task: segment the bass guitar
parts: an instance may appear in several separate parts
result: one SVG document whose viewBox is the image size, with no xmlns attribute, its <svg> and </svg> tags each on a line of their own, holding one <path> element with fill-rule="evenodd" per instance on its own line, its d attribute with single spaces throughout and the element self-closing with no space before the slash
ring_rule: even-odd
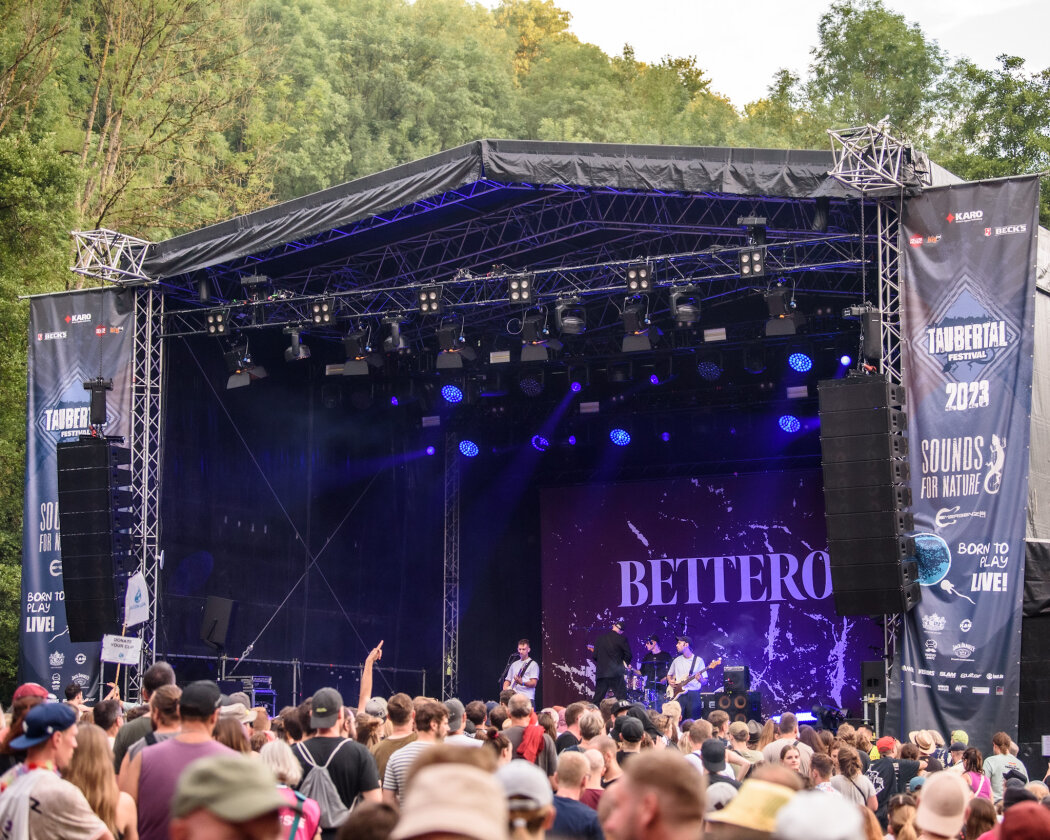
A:
<svg viewBox="0 0 1050 840">
<path fill-rule="evenodd" d="M 680 681 L 671 681 L 669 678 L 669 683 L 666 692 L 667 699 L 672 700 L 684 691 L 686 686 L 694 680 L 700 677 L 709 669 L 718 666 L 723 661 L 719 658 L 705 665 L 701 664 L 701 667 L 695 672 L 686 678 Z"/>
</svg>

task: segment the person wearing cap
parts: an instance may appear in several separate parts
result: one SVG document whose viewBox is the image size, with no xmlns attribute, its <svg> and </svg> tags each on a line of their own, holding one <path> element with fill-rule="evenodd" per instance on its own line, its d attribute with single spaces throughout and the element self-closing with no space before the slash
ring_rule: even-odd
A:
<svg viewBox="0 0 1050 840">
<path fill-rule="evenodd" d="M 690 636 L 680 635 L 675 638 L 678 655 L 672 662 L 667 674 L 669 692 L 672 687 L 676 693 L 675 699 L 682 705 L 684 718 L 697 718 L 700 711 L 700 697 L 703 684 L 707 682 L 707 672 L 704 660 L 693 651 Z"/>
<path fill-rule="evenodd" d="M 460 700 L 453 698 L 446 701 L 444 705 L 448 711 L 448 735 L 444 738 L 444 743 L 454 746 L 479 747 L 483 745 L 482 741 L 469 736 L 464 733 L 465 720 L 465 711 L 464 706 Z"/>
<path fill-rule="evenodd" d="M 733 772 L 728 766 L 726 759 L 726 748 L 724 743 L 720 738 L 712 737 L 703 741 L 698 752 L 703 775 L 708 788 L 716 784 L 727 784 L 735 790 L 740 788 L 741 782 L 737 781 Z M 697 757 L 697 753 L 692 753 L 686 760 Z"/>
<path fill-rule="evenodd" d="M 919 761 L 900 758 L 900 743 L 892 736 L 886 735 L 879 738 L 875 745 L 881 756 L 870 763 L 866 773 L 876 792 L 877 804 L 876 815 L 883 829 L 887 828 L 887 808 L 889 799 L 896 794 L 905 793 L 909 781 L 920 773 L 921 766 Z"/>
<path fill-rule="evenodd" d="M 69 766 L 77 744 L 77 715 L 71 706 L 55 703 L 42 703 L 31 708 L 24 718 L 23 733 L 10 743 L 13 749 L 26 751 L 26 760 L 12 768 L 0 778 L 0 829 L 5 837 L 35 839 L 58 838 L 65 840 L 112 840 L 112 835 L 104 823 L 92 810 L 82 792 L 59 775 Z"/>
<path fill-rule="evenodd" d="M 606 791 L 602 804 L 602 826 L 607 840 L 694 840 L 701 835 L 705 809 L 705 793 L 701 777 L 689 768 L 684 756 L 673 750 L 650 750 L 633 760 L 618 783 Z"/>
<path fill-rule="evenodd" d="M 471 765 L 455 763 L 425 765 L 414 774 L 401 806 L 401 816 L 390 835 L 390 840 L 409 840 L 438 837 L 444 840 L 509 840 L 509 823 L 507 797 L 494 774 Z"/>
<path fill-rule="evenodd" d="M 619 701 L 625 699 L 627 691 L 624 676 L 633 659 L 630 646 L 623 634 L 624 623 L 622 619 L 617 619 L 612 622 L 611 629 L 597 638 L 593 646 L 588 646 L 592 653 L 592 658 L 595 663 L 595 690 L 592 702 L 597 706 L 610 691 Z"/>
<path fill-rule="evenodd" d="M 919 832 L 919 840 L 943 840 L 958 837 L 964 823 L 966 810 L 970 795 L 964 782 L 956 775 L 944 772 L 938 772 L 930 775 L 922 786 L 914 823 Z"/>
<path fill-rule="evenodd" d="M 197 759 L 219 755 L 233 755 L 234 751 L 212 739 L 212 732 L 218 719 L 221 696 L 219 688 L 214 682 L 202 680 L 193 682 L 186 686 L 179 698 L 180 733 L 172 738 L 142 750 L 131 761 L 122 788 L 136 800 L 139 816 L 138 828 L 141 840 L 166 840 L 168 836 L 171 800 L 181 773 Z"/>
<path fill-rule="evenodd" d="M 509 665 L 504 676 L 503 689 L 523 694 L 534 702 L 540 672 L 539 665 L 530 655 L 531 649 L 529 639 L 522 638 L 517 642 L 518 660 Z"/>
<path fill-rule="evenodd" d="M 271 840 L 278 835 L 280 811 L 287 803 L 277 790 L 275 777 L 266 765 L 249 757 L 232 754 L 199 759 L 190 764 L 180 776 L 171 803 L 170 840 L 209 840 L 213 838 L 237 838 L 241 840 Z"/>
<path fill-rule="evenodd" d="M 946 767 L 948 771 L 961 775 L 965 770 L 963 763 L 963 756 L 967 748 L 966 744 L 960 741 L 953 741 L 949 748 L 949 758 Z"/>
<path fill-rule="evenodd" d="M 621 766 L 626 767 L 628 762 L 641 752 L 641 742 L 644 736 L 644 726 L 640 721 L 633 717 L 626 715 L 621 718 L 617 718 L 614 728 L 614 737 L 619 736 L 620 748 L 615 757 Z"/>
<path fill-rule="evenodd" d="M 312 698 L 309 725 L 315 732 L 314 736 L 296 744 L 293 749 L 302 767 L 304 780 L 316 765 L 327 765 L 329 774 L 343 804 L 350 809 L 359 795 L 366 801 L 381 801 L 382 797 L 374 758 L 364 746 L 340 735 L 345 714 L 342 695 L 335 688 L 326 687 L 316 690 Z M 338 828 L 322 830 L 322 840 L 334 840 Z"/>
<path fill-rule="evenodd" d="M 651 634 L 645 641 L 646 653 L 642 660 L 638 673 L 646 678 L 647 690 L 659 684 L 666 684 L 666 676 L 671 664 L 671 657 L 668 651 L 662 649 L 659 637 L 655 634 Z"/>
<path fill-rule="evenodd" d="M 604 840 L 603 834 L 597 812 L 580 801 L 584 789 L 590 772 L 590 763 L 583 753 L 577 752 L 566 752 L 559 756 L 557 770 L 554 777 L 557 793 L 553 798 L 555 817 L 549 832 L 552 837 L 563 837 L 580 838 L 584 840 Z"/>
</svg>

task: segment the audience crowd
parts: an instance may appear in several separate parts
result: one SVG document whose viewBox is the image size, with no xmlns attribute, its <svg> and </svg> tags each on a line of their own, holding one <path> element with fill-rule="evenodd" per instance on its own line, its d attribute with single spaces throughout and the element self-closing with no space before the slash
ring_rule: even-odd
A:
<svg viewBox="0 0 1050 840">
<path fill-rule="evenodd" d="M 347 707 L 336 688 L 322 687 L 298 707 L 285 707 L 273 718 L 242 694 L 223 695 L 214 682 L 194 681 L 179 687 L 172 667 L 161 661 L 143 674 L 141 706 L 122 703 L 115 690 L 91 708 L 73 684 L 62 702 L 33 682 L 16 689 L 0 740 L 0 840 L 503 840 L 603 840 L 985 840 L 1050 840 L 1050 792 L 1045 781 L 1032 780 L 1008 734 L 997 732 L 989 745 L 971 744 L 966 731 L 920 730 L 876 737 L 870 728 L 841 723 L 835 732 L 800 724 L 790 711 L 766 721 L 732 721 L 725 711 L 715 710 L 705 719 L 682 719 L 682 707 L 672 699 L 657 710 L 616 698 L 536 709 L 529 694 L 506 689 L 497 701 L 372 696 L 372 669 L 382 655 L 382 642 L 365 661 L 357 707 Z"/>
</svg>

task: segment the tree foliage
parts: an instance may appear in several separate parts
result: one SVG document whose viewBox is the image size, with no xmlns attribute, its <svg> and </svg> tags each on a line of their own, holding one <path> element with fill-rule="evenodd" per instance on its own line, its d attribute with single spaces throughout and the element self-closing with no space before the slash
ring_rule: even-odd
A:
<svg viewBox="0 0 1050 840">
<path fill-rule="evenodd" d="M 494 10 L 465 0 L 11 0 L 0 0 L 0 219 L 7 235 L 0 240 L 0 329 L 7 351 L 0 362 L 0 593 L 12 607 L 17 601 L 25 427 L 26 307 L 18 295 L 59 289 L 76 283 L 70 273 L 70 229 L 106 227 L 154 240 L 324 188 L 482 137 L 635 143 L 827 149 L 827 128 L 888 120 L 912 142 L 964 177 L 978 178 L 1050 169 L 1050 70 L 1027 72 L 1019 59 L 1005 56 L 990 70 L 961 59 L 951 64 L 939 45 L 880 0 L 834 0 L 821 18 L 808 72 L 777 71 L 764 97 L 739 109 L 713 89 L 702 56 L 667 56 L 655 63 L 639 62 L 629 44 L 613 57 L 571 33 L 571 16 L 552 0 L 503 0 Z M 0 614 L 0 681 L 12 678 L 17 617 L 8 609 Z M 1050 219 L 1050 196 L 1043 194 L 1043 221 Z"/>
</svg>

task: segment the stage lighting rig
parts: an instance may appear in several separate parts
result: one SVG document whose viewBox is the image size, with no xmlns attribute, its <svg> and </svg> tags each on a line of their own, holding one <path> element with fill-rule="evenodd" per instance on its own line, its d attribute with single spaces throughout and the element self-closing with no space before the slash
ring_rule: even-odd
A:
<svg viewBox="0 0 1050 840">
<path fill-rule="evenodd" d="M 226 388 L 233 389 L 249 385 L 251 381 L 267 377 L 267 371 L 263 366 L 254 364 L 250 354 L 248 340 L 242 337 L 230 340 L 224 350 L 224 361 L 229 375 Z"/>
<path fill-rule="evenodd" d="M 408 353 L 410 349 L 406 340 L 401 332 L 402 321 L 397 318 L 385 318 L 382 322 L 389 332 L 383 341 L 383 349 L 385 353 L 397 353 L 401 354 Z"/>
<path fill-rule="evenodd" d="M 681 328 L 688 328 L 694 326 L 700 319 L 700 303 L 696 286 L 682 286 L 672 288 L 670 296 L 670 307 L 671 315 L 676 327 Z"/>
<path fill-rule="evenodd" d="M 587 330 L 586 317 L 586 311 L 579 298 L 567 298 L 557 301 L 555 308 L 555 326 L 560 336 L 571 335 L 581 335 Z"/>
<path fill-rule="evenodd" d="M 625 272 L 626 276 L 628 292 L 632 294 L 640 294 L 650 291 L 652 287 L 652 267 L 647 263 L 644 262 L 628 265 Z"/>
<path fill-rule="evenodd" d="M 436 331 L 436 335 L 439 351 L 436 361 L 436 369 L 443 370 L 462 369 L 464 365 L 464 360 L 473 362 L 476 358 L 476 350 L 467 344 L 462 325 L 446 323 L 439 326 Z"/>
<path fill-rule="evenodd" d="M 229 310 L 224 309 L 208 313 L 206 317 L 206 330 L 209 335 L 220 336 L 227 334 L 229 327 Z"/>
<path fill-rule="evenodd" d="M 310 347 L 302 343 L 301 336 L 301 330 L 297 327 L 284 328 L 283 332 L 289 336 L 290 346 L 285 349 L 284 357 L 286 362 L 299 361 L 309 359 L 311 355 Z"/>
<path fill-rule="evenodd" d="M 621 349 L 623 353 L 636 352 L 643 352 L 652 350 L 652 345 L 649 335 L 649 328 L 651 323 L 649 315 L 649 301 L 647 295 L 641 295 L 626 299 L 621 314 L 625 334 L 622 341 Z"/>
<path fill-rule="evenodd" d="M 369 367 L 383 367 L 383 359 L 374 353 L 371 344 L 371 327 L 363 327 L 347 334 L 342 340 L 346 357 L 343 368 L 343 376 L 367 376 L 369 372 Z"/>
<path fill-rule="evenodd" d="M 742 278 L 761 277 L 766 276 L 766 218 L 756 216 L 738 217 L 737 224 L 746 228 L 747 244 L 739 251 L 739 270 Z"/>
<path fill-rule="evenodd" d="M 766 337 L 795 335 L 799 327 L 805 324 L 805 315 L 798 310 L 793 291 L 781 282 L 763 292 L 764 299 L 769 315 L 769 319 L 766 324 L 765 333 Z"/>
<path fill-rule="evenodd" d="M 332 322 L 335 306 L 335 300 L 328 298 L 323 298 L 318 300 L 313 301 L 311 305 L 311 314 L 312 322 L 316 325 L 327 325 Z"/>
<path fill-rule="evenodd" d="M 418 293 L 418 298 L 420 313 L 424 315 L 438 315 L 444 312 L 444 303 L 442 286 L 437 285 L 432 285 L 421 287 Z"/>
<path fill-rule="evenodd" d="M 508 298 L 513 303 L 519 303 L 531 305 L 533 298 L 534 276 L 531 274 L 524 274 L 509 278 L 508 283 Z"/>
<path fill-rule="evenodd" d="M 559 340 L 550 336 L 546 311 L 534 311 L 526 315 L 522 321 L 521 335 L 522 341 L 522 348 L 520 358 L 521 363 L 549 361 L 550 356 L 550 350 L 559 351 L 563 346 Z"/>
</svg>

